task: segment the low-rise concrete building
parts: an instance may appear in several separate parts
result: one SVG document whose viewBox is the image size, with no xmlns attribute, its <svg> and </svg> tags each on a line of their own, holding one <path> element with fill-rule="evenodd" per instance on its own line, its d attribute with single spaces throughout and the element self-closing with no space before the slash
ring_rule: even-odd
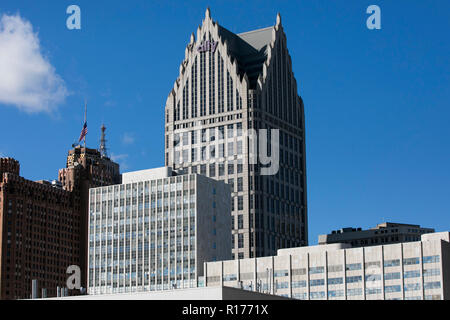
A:
<svg viewBox="0 0 450 320">
<path fill-rule="evenodd" d="M 424 228 L 419 225 L 395 223 L 385 222 L 377 225 L 376 227 L 367 230 L 363 230 L 360 228 L 344 228 L 337 230 L 333 230 L 330 234 L 324 235 L 319 235 L 318 240 L 319 245 L 335 243 L 347 243 L 354 247 L 370 246 L 384 244 L 409 242 L 414 241 L 420 241 L 420 236 L 423 234 L 436 232 L 431 228 Z"/>
<path fill-rule="evenodd" d="M 278 250 L 277 256 L 205 263 L 205 286 L 229 286 L 242 288 L 248 290 L 301 299 L 376 300 L 433 300 L 450 299 L 450 232 L 422 234 L 421 241 L 356 248 L 351 248 L 350 244 L 331 244 Z"/>
</svg>

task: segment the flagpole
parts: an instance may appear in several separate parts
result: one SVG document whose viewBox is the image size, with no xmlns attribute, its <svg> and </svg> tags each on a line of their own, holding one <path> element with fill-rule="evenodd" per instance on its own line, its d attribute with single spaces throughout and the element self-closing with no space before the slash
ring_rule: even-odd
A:
<svg viewBox="0 0 450 320">
<path fill-rule="evenodd" d="M 87 103 L 85 98 L 85 113 L 84 122 L 86 125 L 87 117 Z M 84 137 L 84 143 L 85 153 L 86 151 L 86 135 L 88 134 L 85 134 Z"/>
</svg>

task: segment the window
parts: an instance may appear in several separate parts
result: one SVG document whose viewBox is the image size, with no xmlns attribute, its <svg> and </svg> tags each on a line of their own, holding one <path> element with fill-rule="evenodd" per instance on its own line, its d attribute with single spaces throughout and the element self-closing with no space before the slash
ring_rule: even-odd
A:
<svg viewBox="0 0 450 320">
<path fill-rule="evenodd" d="M 400 272 L 396 272 L 394 273 L 387 273 L 384 275 L 384 279 L 387 280 L 401 279 L 400 278 L 401 275 Z"/>
<path fill-rule="evenodd" d="M 360 288 L 353 288 L 351 289 L 347 289 L 347 296 L 354 296 L 361 295 L 362 293 L 362 289 Z"/>
<path fill-rule="evenodd" d="M 238 248 L 243 248 L 244 246 L 244 235 L 242 234 L 238 234 Z"/>
<path fill-rule="evenodd" d="M 243 191 L 243 179 L 244 178 L 240 177 L 237 180 L 237 191 L 239 192 Z"/>
<path fill-rule="evenodd" d="M 229 180 L 228 178 L 228 183 L 230 186 L 231 193 L 232 192 L 234 192 L 234 180 L 235 179 L 231 178 Z"/>
<path fill-rule="evenodd" d="M 289 274 L 288 270 L 275 270 L 274 273 L 274 277 L 284 277 L 289 275 Z"/>
<path fill-rule="evenodd" d="M 440 269 L 436 269 L 437 268 L 433 269 L 425 269 L 423 273 L 424 278 L 425 277 L 432 276 L 439 276 L 440 274 Z"/>
<path fill-rule="evenodd" d="M 243 223 L 243 215 L 238 215 L 238 229 L 242 229 L 244 228 Z"/>
<path fill-rule="evenodd" d="M 332 291 L 328 291 L 328 296 L 331 298 L 336 297 L 340 297 L 344 295 L 344 291 L 342 290 L 330 290 Z"/>
<path fill-rule="evenodd" d="M 379 274 L 369 274 L 365 276 L 365 281 L 368 282 L 373 281 L 377 281 L 381 280 L 381 275 Z"/>
<path fill-rule="evenodd" d="M 411 271 L 405 271 L 403 276 L 405 277 L 403 278 L 411 278 L 420 277 L 420 270 L 415 270 Z"/>
<path fill-rule="evenodd" d="M 219 176 L 223 176 L 225 173 L 225 165 L 222 163 L 220 163 L 219 166 Z"/>
<path fill-rule="evenodd" d="M 424 285 L 424 289 L 432 289 L 441 288 L 441 283 L 438 281 L 434 282 L 425 282 Z"/>
<path fill-rule="evenodd" d="M 325 298 L 325 292 L 321 291 L 319 292 L 310 292 L 310 299 L 320 299 Z"/>
<path fill-rule="evenodd" d="M 417 257 L 413 258 L 411 258 L 403 259 L 403 264 L 406 265 L 411 265 L 418 264 L 420 263 L 420 259 Z"/>
<path fill-rule="evenodd" d="M 228 145 L 228 155 L 229 157 L 234 155 L 234 146 L 233 142 L 229 142 Z"/>
<path fill-rule="evenodd" d="M 440 262 L 440 257 L 439 255 L 436 255 L 432 256 L 424 256 L 423 259 L 423 263 L 435 263 Z"/>
<path fill-rule="evenodd" d="M 378 294 L 381 294 L 381 288 L 367 288 L 365 289 L 366 295 Z"/>
<path fill-rule="evenodd" d="M 237 123 L 237 136 L 242 136 L 242 123 Z"/>
<path fill-rule="evenodd" d="M 238 196 L 238 210 L 243 210 L 243 196 Z"/>
<path fill-rule="evenodd" d="M 210 164 L 209 167 L 209 177 L 215 177 L 216 173 L 215 172 L 215 164 Z"/>
<path fill-rule="evenodd" d="M 224 275 L 223 280 L 224 281 L 237 281 L 237 277 L 236 274 L 227 274 L 229 275 Z"/>
<path fill-rule="evenodd" d="M 206 142 L 206 129 L 201 129 L 201 142 Z"/>
<path fill-rule="evenodd" d="M 329 278 L 328 281 L 328 285 L 343 284 L 343 278 L 341 277 L 337 277 L 339 278 Z"/>
<path fill-rule="evenodd" d="M 234 174 L 234 163 L 229 163 L 228 166 L 228 175 L 233 174 Z"/>
<path fill-rule="evenodd" d="M 384 263 L 384 267 L 391 267 L 398 266 L 400 265 L 400 261 L 399 259 L 395 259 L 393 260 L 385 260 Z"/>
<path fill-rule="evenodd" d="M 401 286 L 399 285 L 392 285 L 390 286 L 385 286 L 384 289 L 386 293 L 396 292 L 400 292 L 401 290 Z"/>
<path fill-rule="evenodd" d="M 314 279 L 310 280 L 310 286 L 319 286 L 324 285 L 325 281 L 324 283 L 324 279 Z"/>
<path fill-rule="evenodd" d="M 234 134 L 234 124 L 229 124 L 227 127 L 227 136 L 228 138 L 232 138 Z"/>
<path fill-rule="evenodd" d="M 353 264 L 347 264 L 346 266 L 346 270 L 360 270 L 362 266 L 361 263 L 355 263 Z"/>
<path fill-rule="evenodd" d="M 323 273 L 324 271 L 324 267 L 322 266 L 318 267 L 310 267 L 309 269 L 309 273 L 312 274 Z"/>
<path fill-rule="evenodd" d="M 243 154 L 242 153 L 242 141 L 237 141 L 237 152 L 235 152 L 239 155 Z"/>
<path fill-rule="evenodd" d="M 343 266 L 341 265 L 331 265 L 329 266 L 328 267 L 328 271 L 329 273 L 336 272 L 341 272 L 343 270 Z"/>
<path fill-rule="evenodd" d="M 299 281 L 293 281 L 291 285 L 292 285 L 292 288 L 299 288 L 306 287 L 306 280 L 303 280 Z"/>
<path fill-rule="evenodd" d="M 346 283 L 354 283 L 361 282 L 362 280 L 362 276 L 348 276 L 350 277 L 346 277 Z"/>
<path fill-rule="evenodd" d="M 237 164 L 237 173 L 242 173 L 243 167 L 242 163 L 240 160 Z"/>
<path fill-rule="evenodd" d="M 420 290 L 421 288 L 421 287 L 420 283 L 411 283 L 407 284 L 404 284 L 404 291 L 413 291 Z"/>
</svg>

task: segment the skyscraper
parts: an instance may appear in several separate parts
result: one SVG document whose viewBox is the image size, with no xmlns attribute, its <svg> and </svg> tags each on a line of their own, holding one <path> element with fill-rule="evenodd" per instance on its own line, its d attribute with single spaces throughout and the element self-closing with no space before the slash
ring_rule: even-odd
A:
<svg viewBox="0 0 450 320">
<path fill-rule="evenodd" d="M 234 34 L 211 19 L 210 10 L 207 8 L 204 20 L 197 30 L 196 35 L 192 34 L 185 50 L 185 57 L 180 66 L 179 75 L 168 97 L 165 108 L 165 164 L 186 173 L 199 173 L 215 179 L 222 180 L 231 185 L 232 195 L 232 252 L 234 258 L 243 258 L 274 255 L 277 249 L 307 245 L 307 215 L 304 108 L 302 100 L 297 92 L 297 84 L 292 71 L 292 65 L 279 13 L 274 26 L 238 34 Z"/>
<path fill-rule="evenodd" d="M 79 206 L 81 223 L 80 232 L 81 242 L 80 253 L 81 257 L 80 266 L 82 274 L 81 285 L 86 288 L 87 278 L 87 248 L 88 244 L 87 231 L 88 225 L 89 189 L 92 188 L 116 184 L 121 182 L 121 178 L 119 170 L 119 165 L 107 157 L 104 134 L 105 128 L 102 124 L 102 137 L 100 150 L 77 146 L 68 152 L 66 168 L 60 169 L 58 175 L 58 180 L 62 183 L 63 189 L 72 192 Z"/>
</svg>

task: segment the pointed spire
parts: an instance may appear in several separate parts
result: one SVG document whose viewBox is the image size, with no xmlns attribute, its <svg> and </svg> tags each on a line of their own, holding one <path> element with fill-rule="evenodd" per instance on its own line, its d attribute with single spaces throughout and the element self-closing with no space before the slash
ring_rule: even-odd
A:
<svg viewBox="0 0 450 320">
<path fill-rule="evenodd" d="M 208 6 L 205 13 L 205 18 L 210 19 L 211 17 L 210 9 Z"/>
<path fill-rule="evenodd" d="M 276 26 L 282 25 L 281 24 L 281 16 L 279 12 L 277 14 L 276 22 Z"/>
<path fill-rule="evenodd" d="M 195 41 L 195 37 L 194 33 L 192 33 L 190 39 L 190 44 L 193 44 Z"/>
</svg>

